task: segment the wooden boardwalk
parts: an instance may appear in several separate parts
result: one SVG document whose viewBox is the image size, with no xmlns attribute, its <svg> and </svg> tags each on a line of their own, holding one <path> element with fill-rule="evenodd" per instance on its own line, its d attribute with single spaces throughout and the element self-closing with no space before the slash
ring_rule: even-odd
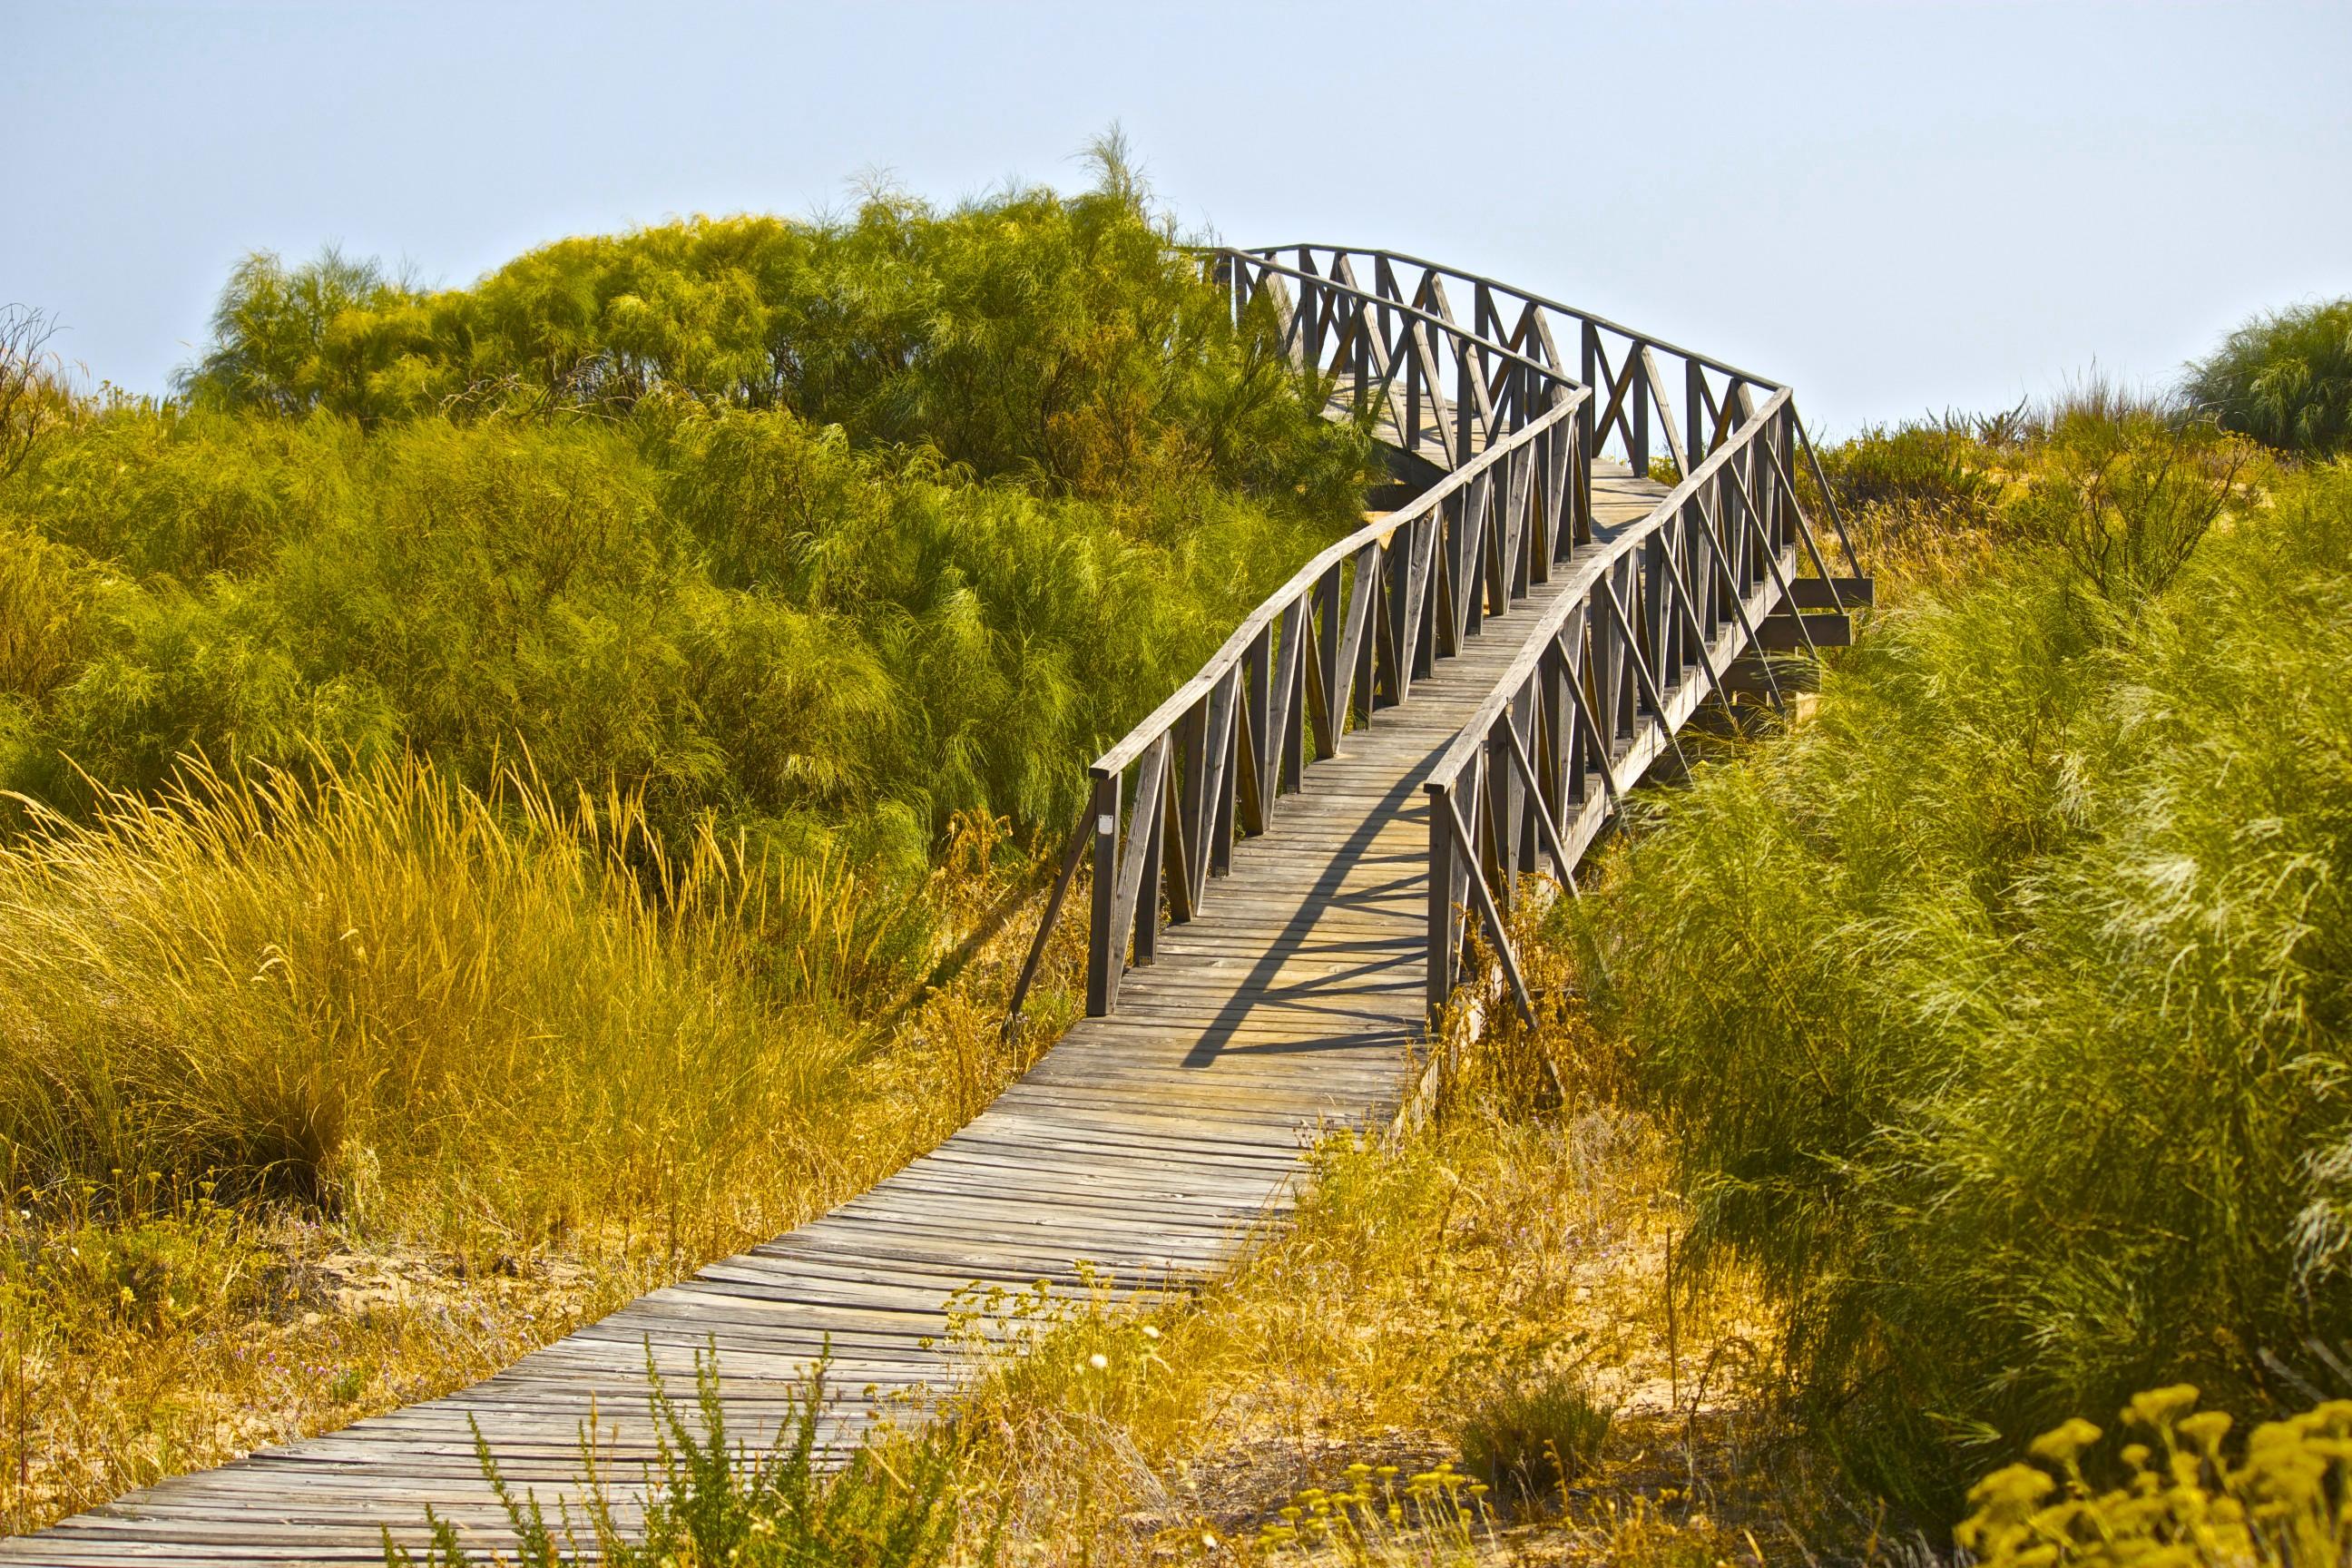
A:
<svg viewBox="0 0 2352 1568">
<path fill-rule="evenodd" d="M 0 1542 L 0 1563 L 311 1563 L 381 1562 L 383 1528 L 418 1546 L 425 1505 L 463 1524 L 478 1551 L 507 1544 L 504 1522 L 478 1470 L 469 1422 L 478 1423 L 509 1480 L 552 1506 L 578 1485 L 580 1436 L 592 1413 L 614 1476 L 626 1482 L 654 1448 L 644 1369 L 648 1349 L 675 1390 L 690 1390 L 695 1352 L 716 1344 L 731 1432 L 764 1436 L 786 1416 L 805 1368 L 830 1342 L 839 1437 L 894 1394 L 950 1384 L 943 1304 L 960 1288 L 1078 1282 L 1083 1264 L 1133 1282 L 1199 1278 L 1228 1258 L 1253 1226 L 1289 1203 L 1303 1149 L 1320 1127 L 1358 1125 L 1396 1106 L 1424 1015 L 1429 826 L 1423 784 L 1434 762 L 1520 651 L 1521 637 L 1570 573 L 1532 590 L 1343 745 L 1275 807 L 1269 832 L 1240 841 L 1195 918 L 1160 935 L 1157 963 L 1127 974 L 1114 1016 L 1078 1022 L 1028 1075 L 937 1150 L 822 1218 L 640 1300 L 466 1390 L 133 1493 L 36 1535 Z M 1596 533 L 1646 514 L 1664 488 L 1602 466 L 1591 482 Z"/>
<path fill-rule="evenodd" d="M 648 1354 L 676 1391 L 689 1388 L 697 1352 L 715 1344 L 730 1433 L 758 1441 L 791 1414 L 808 1366 L 829 1344 L 838 1403 L 825 1436 L 843 1443 L 898 1395 L 946 1392 L 963 1369 L 938 1342 L 960 1290 L 1082 1285 L 1092 1268 L 1142 1287 L 1202 1277 L 1288 1202 L 1316 1130 L 1377 1119 L 1398 1103 L 1424 1018 L 1459 975 L 1466 910 L 1475 912 L 1517 1005 L 1529 1005 L 1499 910 L 1544 856 L 1562 874 L 1704 700 L 1728 701 L 1742 655 L 1838 641 L 1871 587 L 1839 525 L 1848 576 L 1833 579 L 1794 479 L 1801 458 L 1828 492 L 1786 387 L 1556 302 L 1396 253 L 1303 246 L 1204 256 L 1237 314 L 1270 310 L 1282 350 L 1349 414 L 1357 401 L 1428 490 L 1320 552 L 1249 616 L 1203 668 L 1089 767 L 1094 790 L 1052 904 L 1091 849 L 1088 1012 L 1027 1076 L 934 1152 L 814 1223 L 649 1295 L 467 1390 L 132 1494 L 37 1535 L 0 1542 L 0 1564 L 374 1563 L 386 1527 L 414 1544 L 427 1504 L 467 1529 L 478 1551 L 506 1544 L 505 1522 L 477 1468 L 476 1422 L 510 1479 L 549 1505 L 577 1495 L 583 1428 L 593 1419 L 608 1475 L 625 1488 L 655 1448 L 645 1371 Z M 1654 454 L 1685 476 L 1671 492 L 1644 477 Z"/>
</svg>

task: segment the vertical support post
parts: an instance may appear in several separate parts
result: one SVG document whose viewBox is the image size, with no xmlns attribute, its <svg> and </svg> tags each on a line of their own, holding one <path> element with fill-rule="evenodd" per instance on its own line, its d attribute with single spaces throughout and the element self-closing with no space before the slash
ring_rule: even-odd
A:
<svg viewBox="0 0 2352 1568">
<path fill-rule="evenodd" d="M 1576 772 L 1570 727 L 1573 721 L 1565 684 L 1564 658 L 1556 640 L 1546 647 L 1538 662 L 1537 688 L 1538 736 L 1542 743 L 1535 757 L 1542 798 L 1555 823 L 1566 824 L 1570 776 Z M 1573 868 L 1563 865 L 1555 868 L 1565 883 L 1572 874 Z"/>
<path fill-rule="evenodd" d="M 1320 631 L 1316 644 L 1326 705 L 1326 734 L 1318 737 L 1318 760 L 1338 754 L 1346 726 L 1348 700 L 1343 694 L 1342 664 L 1345 654 L 1345 630 L 1347 619 L 1342 581 L 1344 563 L 1336 563 L 1317 584 L 1316 595 L 1320 612 Z"/>
<path fill-rule="evenodd" d="M 1268 749 L 1278 769 L 1268 801 L 1301 787 L 1304 763 L 1304 717 L 1307 658 L 1309 654 L 1309 614 L 1304 597 L 1293 604 L 1281 618 L 1282 646 L 1277 653 L 1277 713 L 1278 741 Z"/>
<path fill-rule="evenodd" d="M 1573 547 L 1591 542 L 1592 506 L 1591 483 L 1595 448 L 1599 437 L 1595 428 L 1596 415 L 1590 394 L 1581 401 L 1577 418 L 1579 443 L 1572 482 L 1575 500 L 1574 521 L 1568 545 L 1559 552 L 1564 560 Z"/>
<path fill-rule="evenodd" d="M 1402 450 L 1418 456 L 1423 425 L 1421 374 L 1421 358 L 1416 342 L 1420 325 L 1409 318 L 1402 318 L 1396 355 L 1402 357 L 1406 405 L 1405 426 L 1402 435 Z"/>
<path fill-rule="evenodd" d="M 1239 791 L 1241 723 L 1235 710 L 1242 700 L 1242 671 L 1238 667 L 1226 675 L 1213 692 L 1208 740 L 1213 757 L 1208 819 L 1206 861 L 1209 876 L 1223 876 L 1229 873 Z"/>
<path fill-rule="evenodd" d="M 1133 920 L 1133 967 L 1141 968 L 1154 964 L 1165 867 L 1167 793 L 1173 789 L 1174 779 L 1172 735 L 1164 735 L 1157 744 L 1162 750 L 1161 765 L 1156 769 L 1148 765 L 1139 768 L 1139 786 L 1129 820 L 1129 832 L 1147 834 L 1141 878 L 1136 898 Z"/>
<path fill-rule="evenodd" d="M 1092 827 L 1094 845 L 1087 990 L 1087 1016 L 1108 1016 L 1115 1008 L 1118 981 L 1125 959 L 1125 932 L 1114 931 L 1119 853 L 1119 781 L 1117 773 L 1095 773 L 1091 792 Z"/>
<path fill-rule="evenodd" d="M 1210 845 L 1207 823 L 1213 815 L 1213 804 L 1206 798 L 1210 778 L 1210 741 L 1209 707 L 1214 697 L 1213 690 L 1179 721 L 1175 731 L 1182 744 L 1181 774 L 1171 774 L 1171 789 L 1175 792 L 1178 818 L 1185 825 L 1184 862 L 1179 869 L 1183 879 L 1188 907 L 1206 879 Z"/>
<path fill-rule="evenodd" d="M 1252 834 L 1262 834 L 1269 827 L 1273 815 L 1276 724 L 1273 700 L 1271 645 L 1272 630 L 1270 626 L 1255 637 L 1244 656 L 1243 693 L 1255 754 L 1251 759 L 1255 817 L 1245 815 L 1243 826 Z"/>
<path fill-rule="evenodd" d="M 1428 1017 L 1433 1024 L 1452 994 L 1459 956 L 1458 941 L 1454 929 L 1455 849 L 1448 822 L 1452 808 L 1449 786 L 1433 781 L 1425 785 L 1429 828 L 1429 871 L 1427 882 L 1425 996 Z"/>
<path fill-rule="evenodd" d="M 1686 453 L 1682 465 L 1683 474 L 1686 477 L 1696 469 L 1707 454 L 1705 373 L 1701 363 L 1695 358 L 1685 358 L 1685 370 L 1687 414 L 1685 428 Z"/>
<path fill-rule="evenodd" d="M 1587 320 L 1581 326 L 1580 385 L 1594 389 L 1595 397 L 1601 395 L 1596 379 L 1600 355 L 1598 327 Z M 1585 438 L 1584 454 L 1588 461 L 1599 458 L 1601 443 L 1606 440 L 1606 431 L 1595 429 L 1596 412 L 1588 398 L 1580 424 Z"/>
<path fill-rule="evenodd" d="M 1473 354 L 1473 341 L 1457 334 L 1450 334 L 1456 355 L 1455 466 L 1466 465 L 1477 453 L 1473 420 L 1478 400 L 1478 375 Z"/>
<path fill-rule="evenodd" d="M 1627 410 L 1631 416 L 1631 437 L 1629 442 L 1629 460 L 1634 479 L 1647 479 L 1649 471 L 1650 447 L 1650 404 L 1657 390 L 1651 384 L 1648 373 L 1650 361 L 1646 342 L 1638 342 L 1628 350 L 1624 374 L 1633 380 L 1628 390 Z"/>
</svg>

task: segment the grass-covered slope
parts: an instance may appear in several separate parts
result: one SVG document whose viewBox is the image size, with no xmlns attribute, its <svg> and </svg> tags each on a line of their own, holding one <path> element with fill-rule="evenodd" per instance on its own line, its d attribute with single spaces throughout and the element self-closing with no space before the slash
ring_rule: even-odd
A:
<svg viewBox="0 0 2352 1568">
<path fill-rule="evenodd" d="M 1653 799 L 1591 914 L 1601 1010 L 1678 1132 L 1703 1240 L 1753 1260 L 1790 1310 L 1784 1350 L 1805 1402 L 1861 1477 L 1896 1500 L 1944 1518 L 1984 1456 L 2156 1384 L 2188 1379 L 2246 1409 L 2296 1397 L 2271 1360 L 2308 1366 L 2305 1340 L 2352 1337 L 2352 1214 L 2347 1207 L 2352 1098 L 2352 470 L 2263 470 L 2210 433 L 2144 412 L 2089 407 L 2042 423 L 1936 427 L 1858 443 L 1832 464 L 1893 558 L 1898 600 L 1824 681 L 1818 720 Z"/>
</svg>

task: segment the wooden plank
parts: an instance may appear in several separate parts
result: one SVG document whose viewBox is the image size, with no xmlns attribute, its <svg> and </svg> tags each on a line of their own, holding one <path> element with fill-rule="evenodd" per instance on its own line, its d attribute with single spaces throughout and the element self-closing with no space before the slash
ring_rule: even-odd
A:
<svg viewBox="0 0 2352 1568">
<path fill-rule="evenodd" d="M 1810 613 L 1801 616 L 1786 611 L 1767 616 L 1757 626 L 1759 647 L 1769 652 L 1793 652 L 1811 647 L 1844 647 L 1852 644 L 1852 622 L 1846 615 L 1832 613 Z"/>
<path fill-rule="evenodd" d="M 1828 610 L 1839 607 L 1870 607 L 1874 601 L 1874 579 L 1868 576 L 1834 578 L 1825 581 L 1818 577 L 1792 579 L 1790 584 L 1791 604 L 1800 610 Z"/>
</svg>

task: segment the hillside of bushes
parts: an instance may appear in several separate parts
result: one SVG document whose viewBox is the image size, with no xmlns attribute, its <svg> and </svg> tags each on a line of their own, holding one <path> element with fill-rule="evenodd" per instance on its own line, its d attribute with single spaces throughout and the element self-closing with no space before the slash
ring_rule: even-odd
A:
<svg viewBox="0 0 2352 1568">
<path fill-rule="evenodd" d="M 97 785 L 152 791 L 184 754 L 287 767 L 421 753 L 479 788 L 520 756 L 550 785 L 637 790 L 666 830 L 711 812 L 731 827 L 793 842 L 835 835 L 916 868 L 958 810 L 999 815 L 1029 830 L 1070 816 L 1085 757 L 1157 699 L 1293 563 L 1356 515 L 1367 452 L 1360 437 L 1325 422 L 1256 329 L 1230 313 L 1118 172 L 1077 198 L 1025 191 L 949 213 L 878 198 L 842 224 L 708 218 L 544 247 L 465 288 L 424 293 L 331 252 L 297 267 L 256 255 L 224 289 L 213 346 L 187 369 L 177 399 L 85 404 L 0 484 L 0 785 L 72 809 Z"/>
</svg>

